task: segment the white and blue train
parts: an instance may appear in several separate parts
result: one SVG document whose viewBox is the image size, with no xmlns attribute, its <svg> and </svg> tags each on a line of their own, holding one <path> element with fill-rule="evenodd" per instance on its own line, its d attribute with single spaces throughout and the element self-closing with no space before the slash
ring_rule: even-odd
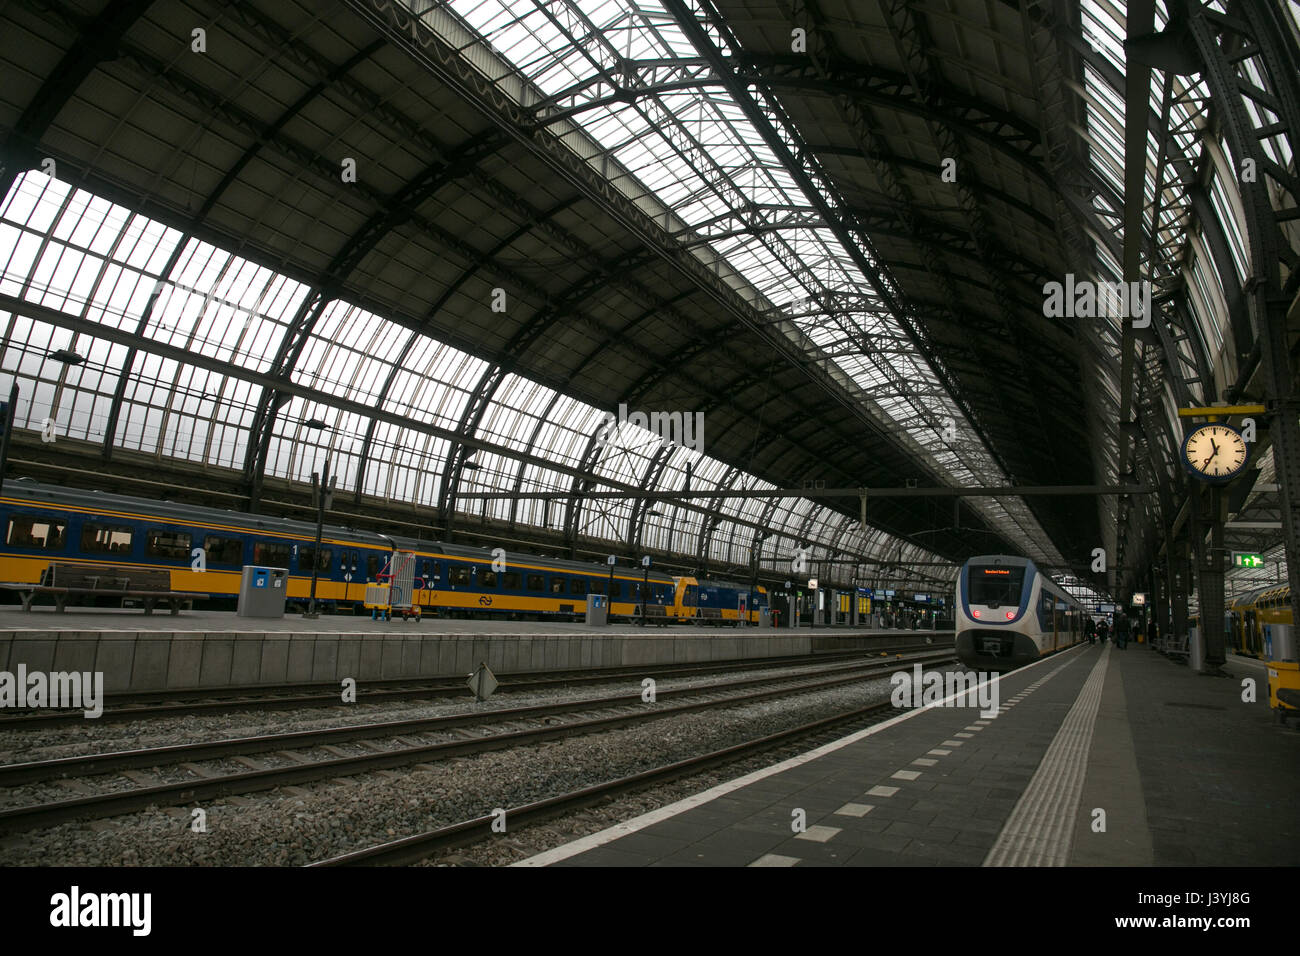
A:
<svg viewBox="0 0 1300 956">
<path fill-rule="evenodd" d="M 957 582 L 955 608 L 956 653 L 961 662 L 975 669 L 996 671 L 1008 670 L 1080 642 L 1084 636 L 1085 608 L 1038 569 L 1030 559 L 1002 554 L 972 557 L 962 566 Z"/>
</svg>

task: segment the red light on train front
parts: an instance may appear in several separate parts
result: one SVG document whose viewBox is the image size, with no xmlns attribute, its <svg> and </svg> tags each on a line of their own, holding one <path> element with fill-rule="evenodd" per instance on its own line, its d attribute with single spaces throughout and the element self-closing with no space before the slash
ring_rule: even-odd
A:
<svg viewBox="0 0 1300 956">
<path fill-rule="evenodd" d="M 977 619 L 981 617 L 981 613 L 977 608 L 972 608 L 971 611 L 973 617 Z"/>
<path fill-rule="evenodd" d="M 1016 615 L 1016 611 L 1008 611 L 1005 616 L 1007 620 L 1013 620 Z"/>
</svg>

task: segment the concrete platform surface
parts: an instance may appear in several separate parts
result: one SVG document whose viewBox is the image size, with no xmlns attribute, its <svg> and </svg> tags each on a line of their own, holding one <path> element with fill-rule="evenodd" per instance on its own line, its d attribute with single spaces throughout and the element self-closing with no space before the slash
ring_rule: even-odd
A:
<svg viewBox="0 0 1300 956">
<path fill-rule="evenodd" d="M 171 616 L 166 610 L 149 615 L 135 609 L 101 608 L 71 608 L 60 614 L 52 607 L 36 607 L 29 614 L 16 605 L 0 606 L 0 632 L 27 631 L 96 631 L 237 633 L 333 633 L 526 634 L 584 636 L 596 633 L 630 635 L 706 636 L 713 635 L 802 635 L 811 633 L 844 637 L 887 635 L 940 635 L 951 640 L 952 631 L 907 631 L 900 629 L 869 629 L 838 626 L 787 628 L 727 627 L 717 626 L 613 624 L 602 628 L 571 623 L 423 617 L 419 622 L 395 620 L 386 622 L 372 620 L 366 615 L 323 614 L 311 621 L 296 613 L 280 618 L 242 618 L 232 611 L 194 610 Z"/>
<path fill-rule="evenodd" d="M 1073 649 L 999 678 L 999 713 L 985 720 L 978 710 L 939 705 L 914 711 L 520 863 L 524 866 L 854 866 L 903 865 L 1020 866 L 1210 865 L 1214 866 L 1295 865 L 1300 862 L 1300 733 L 1278 725 L 1268 708 L 1262 665 L 1234 660 L 1231 677 L 1201 676 L 1137 643 L 1122 651 L 1109 644 Z M 1245 700 L 1244 678 L 1256 680 L 1255 701 Z"/>
</svg>

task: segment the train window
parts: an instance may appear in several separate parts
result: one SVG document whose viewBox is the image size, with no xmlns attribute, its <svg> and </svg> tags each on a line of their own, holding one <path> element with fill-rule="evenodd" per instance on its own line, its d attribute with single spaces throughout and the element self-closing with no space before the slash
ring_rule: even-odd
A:
<svg viewBox="0 0 1300 956">
<path fill-rule="evenodd" d="M 366 561 L 366 574 L 368 580 L 374 580 L 380 572 L 383 565 L 382 559 L 377 555 L 372 554 L 367 556 Z"/>
<path fill-rule="evenodd" d="M 498 572 L 487 570 L 480 573 L 479 577 L 480 585 L 484 588 L 490 588 L 495 589 L 497 586 Z"/>
<path fill-rule="evenodd" d="M 544 576 L 540 574 L 529 574 L 527 577 L 527 590 L 531 591 L 540 592 L 545 590 Z"/>
<path fill-rule="evenodd" d="M 520 572 L 508 571 L 503 573 L 503 587 L 507 590 L 519 590 L 521 586 L 521 577 Z"/>
<path fill-rule="evenodd" d="M 158 529 L 150 529 L 146 536 L 146 555 L 165 558 L 172 560 L 186 560 L 190 559 L 191 534 L 187 532 L 177 532 Z"/>
<path fill-rule="evenodd" d="M 612 597 L 620 597 L 622 594 L 622 583 L 616 580 L 612 585 L 610 595 Z"/>
<path fill-rule="evenodd" d="M 81 546 L 82 551 L 94 553 L 130 553 L 134 531 L 129 527 L 86 522 L 82 525 Z"/>
<path fill-rule="evenodd" d="M 458 565 L 449 568 L 449 580 L 452 585 L 467 585 L 471 583 L 471 571 L 469 565 Z"/>
<path fill-rule="evenodd" d="M 564 592 L 564 586 L 565 580 L 563 576 L 559 575 L 552 575 L 550 581 L 550 592 L 556 594 L 560 594 Z"/>
<path fill-rule="evenodd" d="M 204 548 L 206 556 L 206 562 L 210 564 L 222 564 L 243 565 L 243 540 L 236 538 L 230 538 L 213 535 L 208 535 L 204 540 Z"/>
<path fill-rule="evenodd" d="M 1006 605 L 1019 606 L 1025 571 L 1024 567 L 990 566 L 972 565 L 969 569 L 969 604 L 996 607 Z"/>
<path fill-rule="evenodd" d="M 570 580 L 570 594 L 575 595 L 584 595 L 588 593 L 586 580 L 581 578 L 574 578 Z"/>
<path fill-rule="evenodd" d="M 605 580 L 598 578 L 592 578 L 589 584 L 590 589 L 589 593 L 600 594 L 605 594 Z"/>
<path fill-rule="evenodd" d="M 255 541 L 253 549 L 253 563 L 257 565 L 284 568 L 288 567 L 291 555 L 291 549 L 289 544 L 276 541 Z"/>
<path fill-rule="evenodd" d="M 308 572 L 312 570 L 314 564 L 317 571 L 329 573 L 332 562 L 332 549 L 327 548 L 321 549 L 318 556 L 314 545 L 304 545 L 299 548 L 299 571 Z"/>
<path fill-rule="evenodd" d="M 433 576 L 433 571 L 432 562 L 428 560 L 423 560 L 421 566 L 421 576 L 428 582 Z"/>
<path fill-rule="evenodd" d="M 15 515 L 8 522 L 7 544 L 14 546 L 51 550 L 62 549 L 66 539 L 66 522 L 51 517 L 26 515 Z"/>
</svg>

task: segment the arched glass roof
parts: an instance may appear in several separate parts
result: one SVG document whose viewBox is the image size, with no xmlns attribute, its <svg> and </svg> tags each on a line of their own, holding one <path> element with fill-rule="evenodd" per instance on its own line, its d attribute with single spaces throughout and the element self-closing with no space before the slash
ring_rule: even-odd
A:
<svg viewBox="0 0 1300 956">
<path fill-rule="evenodd" d="M 102 443 L 111 426 L 110 412 L 115 389 L 124 388 L 122 409 L 112 441 L 116 447 L 221 468 L 241 467 L 254 414 L 255 377 L 269 372 L 267 355 L 309 292 L 305 285 L 37 172 L 21 176 L 0 208 L 0 293 L 81 320 L 74 331 L 11 311 L 0 313 L 6 323 L 0 355 L 22 390 L 15 424 L 34 430 L 53 420 L 56 436 Z M 343 489 L 393 501 L 429 506 L 437 502 L 451 442 L 442 432 L 455 428 L 489 363 L 342 299 L 327 304 L 292 373 L 297 392 L 282 410 L 271 435 L 266 474 L 305 483 L 330 454 Z M 473 436 L 485 445 L 463 478 L 461 492 L 567 492 L 605 412 L 513 373 L 499 387 Z M 773 557 L 811 544 L 813 558 L 834 554 L 932 561 L 936 555 L 890 536 L 844 529 L 845 517 L 804 499 L 790 499 L 770 514 L 764 552 Z M 637 488 L 662 452 L 658 435 L 626 423 L 616 430 L 594 469 L 592 491 Z M 724 567 L 747 568 L 764 501 L 725 499 L 703 558 Z M 695 554 L 705 518 L 700 506 L 663 502 L 651 509 L 638 545 L 647 549 L 688 555 Z M 539 499 L 463 499 L 457 505 L 464 514 L 556 528 L 567 519 L 563 501 L 547 509 Z M 654 488 L 681 491 L 690 461 L 694 487 L 718 487 L 731 468 L 680 445 L 669 452 Z M 583 509 L 578 534 L 619 544 L 626 541 L 632 501 L 597 500 Z M 775 487 L 738 472 L 731 485 L 755 490 Z M 131 345 L 138 347 L 127 380 L 122 375 Z M 59 360 L 59 353 L 81 356 L 79 364 Z M 147 323 L 140 320 L 151 297 L 154 304 Z M 172 255 L 176 262 L 166 277 L 161 271 Z M 369 439 L 363 475 L 358 471 Z"/>
</svg>

